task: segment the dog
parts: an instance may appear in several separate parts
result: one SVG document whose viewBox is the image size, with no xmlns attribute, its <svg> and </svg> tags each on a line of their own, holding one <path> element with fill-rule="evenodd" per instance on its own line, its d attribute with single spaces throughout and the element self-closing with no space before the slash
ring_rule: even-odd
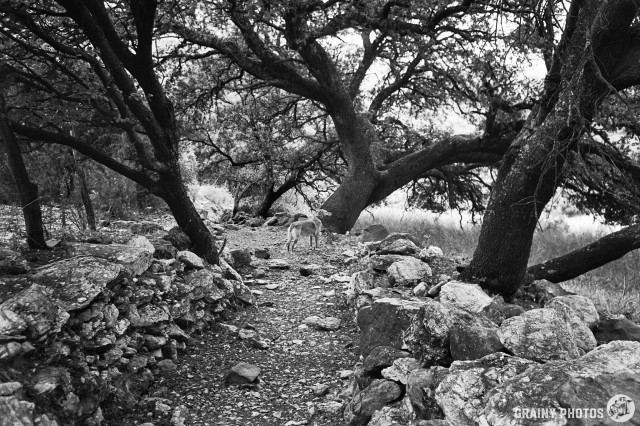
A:
<svg viewBox="0 0 640 426">
<path fill-rule="evenodd" d="M 313 247 L 313 239 L 315 236 L 315 247 L 318 248 L 318 241 L 322 228 L 322 223 L 316 216 L 309 219 L 299 220 L 292 223 L 289 227 L 287 233 L 287 252 L 293 252 L 295 246 L 300 236 L 310 236 L 310 247 Z"/>
</svg>

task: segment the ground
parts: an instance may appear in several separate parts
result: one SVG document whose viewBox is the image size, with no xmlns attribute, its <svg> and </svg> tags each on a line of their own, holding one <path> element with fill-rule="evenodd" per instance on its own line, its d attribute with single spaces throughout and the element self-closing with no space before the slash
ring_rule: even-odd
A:
<svg viewBox="0 0 640 426">
<path fill-rule="evenodd" d="M 256 271 L 249 267 L 244 275 L 253 290 L 257 290 L 256 305 L 227 313 L 221 322 L 242 328 L 255 330 L 271 344 L 268 349 L 255 349 L 249 340 L 243 340 L 220 324 L 194 338 L 186 353 L 179 357 L 177 370 L 164 373 L 156 382 L 146 400 L 141 401 L 141 409 L 127 418 L 125 424 L 158 423 L 156 401 L 173 407 L 183 405 L 189 410 L 187 425 L 329 425 L 342 424 L 340 414 L 318 409 L 317 405 L 340 399 L 347 385 L 346 379 L 340 379 L 340 371 L 351 369 L 357 360 L 357 328 L 353 319 L 353 312 L 345 305 L 343 294 L 346 284 L 329 278 L 336 273 L 348 277 L 350 267 L 345 265 L 341 253 L 355 245 L 355 240 L 343 237 L 339 243 L 329 243 L 321 236 L 319 249 L 310 250 L 307 241 L 299 241 L 295 254 L 287 254 L 285 245 L 286 229 L 278 228 L 245 228 L 228 232 L 228 248 L 269 248 L 272 258 L 284 259 L 291 265 L 290 269 L 264 269 L 267 275 L 260 279 L 279 287 L 270 291 L 263 285 L 257 285 L 250 275 Z M 261 370 L 258 385 L 224 385 L 225 373 L 240 361 L 258 365 Z M 321 331 L 311 327 L 301 327 L 305 318 L 311 315 L 340 318 L 342 322 L 338 331 Z M 317 264 L 322 268 L 312 276 L 304 277 L 300 274 L 300 265 Z M 329 385 L 327 395 L 315 395 L 314 388 L 318 385 Z M 253 260 L 258 265 L 265 262 Z"/>
</svg>

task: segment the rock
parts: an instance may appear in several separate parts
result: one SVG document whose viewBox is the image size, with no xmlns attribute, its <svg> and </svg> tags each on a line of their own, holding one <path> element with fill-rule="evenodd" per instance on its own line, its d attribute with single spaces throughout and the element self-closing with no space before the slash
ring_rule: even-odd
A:
<svg viewBox="0 0 640 426">
<path fill-rule="evenodd" d="M 189 237 L 177 226 L 172 228 L 168 231 L 167 235 L 163 236 L 162 238 L 170 242 L 177 250 L 182 251 L 187 250 L 191 245 L 191 241 Z"/>
<path fill-rule="evenodd" d="M 5 362 L 9 361 L 15 358 L 22 353 L 22 345 L 18 342 L 9 342 L 7 343 L 0 343 L 0 361 Z"/>
<path fill-rule="evenodd" d="M 150 267 L 152 260 L 152 254 L 146 249 L 120 244 L 101 245 L 97 244 L 73 243 L 66 243 L 67 255 L 71 257 L 76 256 L 82 257 L 87 256 L 106 260 L 112 263 L 122 265 L 131 275 L 136 276 L 141 274 Z M 58 261 L 39 269 L 53 268 Z M 76 259 L 67 259 L 59 262 L 71 262 Z"/>
<path fill-rule="evenodd" d="M 399 358 L 393 361 L 393 363 L 390 367 L 384 368 L 381 372 L 383 378 L 397 382 L 399 382 L 404 385 L 408 384 L 407 383 L 408 377 L 411 372 L 415 370 L 420 368 L 420 362 L 414 358 L 408 357 L 402 357 L 404 358 Z"/>
<path fill-rule="evenodd" d="M 158 362 L 157 367 L 163 372 L 170 372 L 175 371 L 177 370 L 177 366 L 174 361 L 173 361 L 169 359 L 165 359 Z"/>
<path fill-rule="evenodd" d="M 552 309 L 559 313 L 562 318 L 571 328 L 576 344 L 578 347 L 581 355 L 594 349 L 597 345 L 596 340 L 592 332 L 580 315 L 584 314 L 584 310 L 582 310 L 582 314 L 580 314 L 570 307 L 570 305 L 560 301 L 553 303 L 548 303 L 549 309 Z"/>
<path fill-rule="evenodd" d="M 268 290 L 275 290 L 279 288 L 280 286 L 280 284 L 276 284 L 272 283 L 273 284 L 267 284 L 263 287 Z"/>
<path fill-rule="evenodd" d="M 492 327 L 487 327 L 463 325 L 454 328 L 450 336 L 450 349 L 451 355 L 454 360 L 471 360 L 478 359 L 495 352 L 499 352 L 505 349 L 500 340 L 497 333 L 497 329 Z"/>
<path fill-rule="evenodd" d="M 568 295 L 564 296 L 559 296 L 555 297 L 545 304 L 545 308 L 557 309 L 556 308 L 562 305 L 572 309 L 582 322 L 586 324 L 586 327 L 593 328 L 599 323 L 599 315 L 593 302 L 586 297 L 577 295 Z"/>
<path fill-rule="evenodd" d="M 640 400 L 640 342 L 615 341 L 597 348 L 579 359 L 535 365 L 509 380 L 503 381 L 487 393 L 475 413 L 470 410 L 468 417 L 474 420 L 484 417 L 491 425 L 517 425 L 534 424 L 531 420 L 523 419 L 524 408 L 547 408 L 556 412 L 558 418 L 556 421 L 545 423 L 551 425 L 578 424 L 604 424 L 602 419 L 584 418 L 599 414 L 590 410 L 596 408 L 606 408 L 613 395 L 625 395 L 634 401 Z M 605 409 L 604 417 L 609 425 L 608 414 Z M 565 419 L 570 413 L 574 415 L 572 419 Z M 635 422 L 630 424 L 639 424 L 636 415 Z"/>
<path fill-rule="evenodd" d="M 270 269 L 288 269 L 290 268 L 290 264 L 286 261 L 281 259 L 269 259 L 265 264 L 266 267 Z"/>
<path fill-rule="evenodd" d="M 427 285 L 423 282 L 422 282 L 417 285 L 417 286 L 413 288 L 413 294 L 418 297 L 423 297 L 425 296 L 427 291 L 426 286 Z"/>
<path fill-rule="evenodd" d="M 444 415 L 435 399 L 435 392 L 437 387 L 450 371 L 442 367 L 433 367 L 429 369 L 416 369 L 410 372 L 407 378 L 406 394 L 409 399 L 418 419 L 433 419 L 442 418 Z"/>
<path fill-rule="evenodd" d="M 170 421 L 170 426 L 186 426 L 186 421 L 188 417 L 188 408 L 182 405 L 173 409 Z"/>
<path fill-rule="evenodd" d="M 407 256 L 415 254 L 419 252 L 420 248 L 412 241 L 408 239 L 397 239 L 392 241 L 385 240 L 380 243 L 377 253 L 380 255 L 389 254 L 408 255 Z"/>
<path fill-rule="evenodd" d="M 262 226 L 264 227 L 269 226 L 274 226 L 278 224 L 278 217 L 273 216 L 271 217 L 270 217 L 264 222 Z"/>
<path fill-rule="evenodd" d="M 4 248 L 0 247 L 0 275 L 4 274 L 8 274 L 13 275 L 22 274 L 28 272 L 30 268 L 26 260 L 20 253 Z"/>
<path fill-rule="evenodd" d="M 455 281 L 450 281 L 443 285 L 440 292 L 440 301 L 443 303 L 450 303 L 461 309 L 476 313 L 481 313 L 489 306 L 493 303 L 493 299 L 489 296 L 476 284 L 471 284 Z"/>
<path fill-rule="evenodd" d="M 311 387 L 312 393 L 316 396 L 322 396 L 327 394 L 330 388 L 330 386 L 326 384 L 319 383 L 312 386 Z"/>
<path fill-rule="evenodd" d="M 399 240 L 409 240 L 413 242 L 416 246 L 420 246 L 420 241 L 410 233 L 391 233 L 380 242 L 380 247 L 383 247 L 385 245 L 390 244 L 394 241 Z"/>
<path fill-rule="evenodd" d="M 232 281 L 234 293 L 235 298 L 240 301 L 247 304 L 251 305 L 255 305 L 255 299 L 253 294 L 250 288 L 241 282 L 237 281 Z"/>
<path fill-rule="evenodd" d="M 145 237 L 141 235 L 137 235 L 128 241 L 127 245 L 145 250 L 149 252 L 153 255 L 156 250 L 153 244 Z"/>
<path fill-rule="evenodd" d="M 267 248 L 257 248 L 259 249 L 255 249 L 254 255 L 256 258 L 263 259 L 268 259 L 271 257 L 270 250 Z"/>
<path fill-rule="evenodd" d="M 259 367 L 245 362 L 240 362 L 233 367 L 225 376 L 225 384 L 243 384 L 252 383 L 256 381 L 261 371 Z"/>
<path fill-rule="evenodd" d="M 423 249 L 419 252 L 418 256 L 421 260 L 426 261 L 430 260 L 436 257 L 441 257 L 444 255 L 443 251 L 439 247 L 433 246 L 427 246 L 429 247 Z"/>
<path fill-rule="evenodd" d="M 478 412 L 483 409 L 487 394 L 501 383 L 507 382 L 536 364 L 534 362 L 502 353 L 494 353 L 478 360 L 470 361 L 456 361 L 452 363 L 448 373 L 435 390 L 435 398 L 448 420 L 451 424 L 460 425 L 480 424 Z M 548 407 L 544 404 L 535 405 L 523 401 L 522 407 Z M 497 422 L 490 425 L 523 425 L 526 423 L 503 423 Z"/>
<path fill-rule="evenodd" d="M 365 242 L 381 241 L 385 239 L 389 234 L 387 230 L 383 225 L 379 224 L 373 224 L 364 229 L 361 234 L 362 241 Z"/>
<path fill-rule="evenodd" d="M 330 401 L 322 403 L 317 403 L 316 406 L 318 410 L 318 411 L 327 413 L 331 414 L 335 414 L 339 413 L 342 409 L 343 408 L 343 404 L 337 401 Z"/>
<path fill-rule="evenodd" d="M 533 309 L 519 316 L 506 319 L 501 325 L 498 331 L 499 338 L 503 345 L 516 356 L 542 362 L 553 360 L 564 360 L 578 358 L 581 354 L 573 332 L 562 316 L 552 309 Z"/>
<path fill-rule="evenodd" d="M 574 294 L 563 289 L 560 284 L 553 283 L 546 280 L 539 280 L 535 281 L 527 287 L 523 289 L 533 295 L 535 300 L 540 303 L 544 305 L 548 301 L 554 298 L 554 297 L 572 295 Z"/>
<path fill-rule="evenodd" d="M 177 254 L 177 259 L 184 263 L 187 268 L 201 269 L 205 267 L 202 259 L 194 253 L 190 251 L 179 251 Z"/>
<path fill-rule="evenodd" d="M 366 357 L 376 346 L 391 346 L 401 350 L 404 345 L 403 333 L 409 327 L 412 318 L 420 309 L 424 305 L 422 302 L 403 300 L 392 298 L 382 298 L 377 300 L 370 306 L 364 307 L 358 311 L 356 320 L 360 331 L 360 344 L 359 346 L 361 354 Z"/>
<path fill-rule="evenodd" d="M 349 425 L 353 426 L 360 425 L 366 425 L 374 412 L 382 408 L 388 403 L 400 398 L 402 391 L 399 385 L 394 382 L 387 380 L 374 380 L 371 385 L 357 393 L 345 407 L 344 416 Z"/>
<path fill-rule="evenodd" d="M 232 267 L 225 260 L 221 258 L 220 261 L 220 265 L 219 265 L 222 270 L 224 278 L 230 280 L 241 282 L 243 281 L 242 276 Z"/>
<path fill-rule="evenodd" d="M 504 319 L 509 318 L 523 314 L 525 311 L 521 306 L 513 304 L 507 303 L 497 305 Z"/>
<path fill-rule="evenodd" d="M 251 254 L 248 250 L 244 249 L 235 249 L 230 251 L 230 255 L 232 259 L 232 264 L 235 269 L 238 269 L 252 265 L 251 264 Z"/>
<path fill-rule="evenodd" d="M 48 393 L 59 387 L 67 387 L 71 382 L 71 375 L 67 369 L 60 367 L 45 367 L 44 369 L 38 370 L 34 377 L 31 387 L 38 394 Z"/>
<path fill-rule="evenodd" d="M 40 340 L 51 334 L 59 332 L 70 316 L 67 312 L 60 307 L 53 295 L 53 290 L 37 284 L 32 285 L 0 304 L 0 311 L 12 311 L 17 315 L 27 324 L 26 333 L 27 337 L 33 340 Z M 82 306 L 85 306 L 86 299 L 81 302 Z M 64 285 L 73 285 L 69 282 L 65 282 Z"/>
<path fill-rule="evenodd" d="M 10 396 L 15 394 L 22 390 L 23 386 L 21 383 L 17 382 L 6 382 L 4 383 L 0 383 L 0 396 Z"/>
<path fill-rule="evenodd" d="M 96 231 L 90 231 L 89 236 L 84 240 L 86 243 L 97 244 L 112 244 L 112 239 L 108 236 Z"/>
<path fill-rule="evenodd" d="M 413 413 L 411 405 L 406 398 L 391 405 L 385 406 L 378 410 L 372 415 L 370 421 L 366 424 L 369 426 L 410 426 L 414 424 L 412 421 L 413 417 Z"/>
<path fill-rule="evenodd" d="M 0 417 L 2 425 L 20 426 L 25 425 L 25 426 L 34 424 L 34 418 L 33 420 L 35 404 L 26 401 L 22 401 L 13 396 L 2 397 L 0 397 Z"/>
<path fill-rule="evenodd" d="M 340 327 L 341 321 L 340 319 L 333 317 L 329 317 L 321 318 L 317 316 L 310 316 L 303 319 L 303 324 L 316 327 L 323 330 L 327 330 L 331 331 L 336 330 Z"/>
<path fill-rule="evenodd" d="M 149 304 L 138 310 L 135 305 L 129 305 L 128 318 L 132 327 L 151 327 L 169 321 L 170 317 L 169 313 L 161 307 L 151 304 Z"/>
<path fill-rule="evenodd" d="M 157 231 L 163 231 L 164 229 L 160 224 L 152 222 L 139 222 L 134 224 L 129 228 L 133 234 L 151 234 Z"/>
<path fill-rule="evenodd" d="M 146 347 L 150 350 L 153 350 L 163 346 L 167 344 L 168 340 L 167 337 L 147 334 L 146 333 L 143 337 L 144 343 Z"/>
<path fill-rule="evenodd" d="M 307 265 L 302 265 L 300 268 L 300 274 L 305 277 L 313 275 L 318 273 L 322 270 L 322 266 L 317 264 L 311 264 Z"/>
<path fill-rule="evenodd" d="M 154 249 L 153 257 L 157 259 L 173 259 L 176 257 L 178 250 L 168 241 L 163 239 L 157 238 L 150 238 L 149 242 L 153 245 Z"/>
<path fill-rule="evenodd" d="M 395 255 L 393 254 L 388 254 L 386 255 L 374 255 L 370 256 L 369 261 L 369 267 L 375 271 L 387 272 L 388 268 L 394 263 L 400 261 L 410 259 L 416 259 L 410 256 Z"/>
<path fill-rule="evenodd" d="M 390 283 L 396 286 L 412 286 L 429 278 L 432 273 L 429 265 L 416 258 L 410 257 L 409 258 L 392 263 L 387 270 Z"/>
<path fill-rule="evenodd" d="M 640 342 L 640 326 L 625 318 L 621 319 L 611 319 L 599 322 L 594 331 L 594 335 L 598 345 L 605 344 L 615 340 L 623 340 Z"/>
<path fill-rule="evenodd" d="M 423 305 L 412 319 L 410 328 L 405 332 L 405 340 L 414 356 L 421 361 L 423 366 L 442 365 L 448 365 L 452 360 L 450 349 L 450 335 L 456 327 L 462 326 L 466 327 L 475 326 L 490 328 L 497 327 L 485 317 L 462 310 L 453 305 L 440 303 L 432 299 L 424 299 Z"/>
<path fill-rule="evenodd" d="M 385 368 L 391 366 L 396 359 L 409 357 L 411 353 L 389 346 L 377 346 L 371 350 L 371 351 L 364 360 L 362 366 L 364 373 L 374 375 L 380 373 Z"/>
<path fill-rule="evenodd" d="M 27 328 L 27 323 L 14 312 L 8 309 L 2 309 L 0 312 L 0 334 L 7 335 L 12 335 L 19 334 Z"/>
</svg>

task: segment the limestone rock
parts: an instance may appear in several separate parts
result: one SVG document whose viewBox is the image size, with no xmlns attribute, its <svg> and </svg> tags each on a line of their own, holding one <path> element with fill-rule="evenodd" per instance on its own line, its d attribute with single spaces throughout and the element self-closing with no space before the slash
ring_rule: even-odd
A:
<svg viewBox="0 0 640 426">
<path fill-rule="evenodd" d="M 536 280 L 523 290 L 525 290 L 534 295 L 535 299 L 540 303 L 544 305 L 548 301 L 556 297 L 560 296 L 573 295 L 573 293 L 567 291 L 559 284 L 550 282 L 546 280 Z"/>
<path fill-rule="evenodd" d="M 35 404 L 29 402 L 20 400 L 14 396 L 4 396 L 0 398 L 0 417 L 3 425 L 29 426 L 34 424 L 34 418 L 33 420 Z"/>
<path fill-rule="evenodd" d="M 435 399 L 435 393 L 436 389 L 449 372 L 447 368 L 439 367 L 432 367 L 428 370 L 422 368 L 411 371 L 407 378 L 406 394 L 412 405 L 418 419 L 433 419 L 442 418 L 444 415 Z"/>
<path fill-rule="evenodd" d="M 389 235 L 389 233 L 383 225 L 379 224 L 373 224 L 364 229 L 361 234 L 362 241 L 365 242 L 381 241 Z"/>
<path fill-rule="evenodd" d="M 454 360 L 471 360 L 478 359 L 495 352 L 499 352 L 505 349 L 498 336 L 496 328 L 492 327 L 461 325 L 453 329 L 450 338 L 450 347 L 451 355 Z"/>
<path fill-rule="evenodd" d="M 159 324 L 167 322 L 170 318 L 169 312 L 161 307 L 152 304 L 148 304 L 138 310 L 134 305 L 129 305 L 128 319 L 133 327 L 148 327 L 155 326 Z"/>
<path fill-rule="evenodd" d="M 420 241 L 415 237 L 409 233 L 391 233 L 380 242 L 380 247 L 382 247 L 393 242 L 397 240 L 409 240 L 415 244 L 416 246 L 420 246 Z"/>
<path fill-rule="evenodd" d="M 480 313 L 493 303 L 493 299 L 489 296 L 476 284 L 471 284 L 455 281 L 450 281 L 443 285 L 440 291 L 440 301 L 444 303 L 450 303 L 459 308 L 475 313 Z"/>
<path fill-rule="evenodd" d="M 2 309 L 0 312 L 0 334 L 7 335 L 15 335 L 19 334 L 27 328 L 27 323 L 14 312 L 8 309 Z"/>
<path fill-rule="evenodd" d="M 498 331 L 499 338 L 505 347 L 517 356 L 537 361 L 564 360 L 578 358 L 580 354 L 578 343 L 570 326 L 557 311 L 550 309 L 533 309 L 519 316 L 510 318 L 503 322 Z"/>
<path fill-rule="evenodd" d="M 597 341 L 597 345 L 601 345 L 616 340 L 626 340 L 640 342 L 640 326 L 625 318 L 623 319 L 611 319 L 599 322 L 596 329 L 594 331 L 594 335 Z"/>
<path fill-rule="evenodd" d="M 145 236 L 141 235 L 136 235 L 128 241 L 128 245 L 148 251 L 153 255 L 156 250 L 154 246 Z"/>
<path fill-rule="evenodd" d="M 282 259 L 269 259 L 265 264 L 267 268 L 272 269 L 288 269 L 290 268 L 290 264 L 286 261 Z"/>
<path fill-rule="evenodd" d="M 407 384 L 408 377 L 412 371 L 420 368 L 420 363 L 414 358 L 408 357 L 399 358 L 394 360 L 392 365 L 382 370 L 381 373 L 383 378 L 391 380 L 402 383 L 403 385 Z"/>
<path fill-rule="evenodd" d="M 202 259 L 194 253 L 190 251 L 184 250 L 186 251 L 179 251 L 177 254 L 177 259 L 184 263 L 187 268 L 201 269 L 205 267 Z"/>
<path fill-rule="evenodd" d="M 451 424 L 460 425 L 475 424 L 479 423 L 479 412 L 483 409 L 489 392 L 500 384 L 506 382 L 522 373 L 535 364 L 534 362 L 502 353 L 494 353 L 478 360 L 470 361 L 454 361 L 449 369 L 449 373 L 436 388 L 435 395 L 436 400 Z M 498 424 L 505 425 L 510 423 L 490 423 L 491 425 Z M 524 403 L 523 407 L 528 407 L 533 405 Z M 539 406 L 545 408 L 544 404 Z"/>
<path fill-rule="evenodd" d="M 326 317 L 322 318 L 317 316 L 311 316 L 304 319 L 303 323 L 307 325 L 316 327 L 322 330 L 334 331 L 338 329 L 341 325 L 341 321 L 339 318 L 331 317 Z"/>
<path fill-rule="evenodd" d="M 0 311 L 12 311 L 22 319 L 27 325 L 26 334 L 30 339 L 37 340 L 42 339 L 50 334 L 59 332 L 62 327 L 71 316 L 57 304 L 53 295 L 53 290 L 37 284 L 32 285 L 0 304 Z"/>
<path fill-rule="evenodd" d="M 559 296 L 555 297 L 545 304 L 545 308 L 549 308 L 556 309 L 556 307 L 565 306 L 573 310 L 582 322 L 586 324 L 587 327 L 592 328 L 598 324 L 599 320 L 599 315 L 593 302 L 587 297 L 576 295 L 568 295 L 564 296 Z"/>
<path fill-rule="evenodd" d="M 123 266 L 131 275 L 136 276 L 140 275 L 150 267 L 152 260 L 152 255 L 148 250 L 127 245 L 119 244 L 102 245 L 98 244 L 72 243 L 67 243 L 67 252 L 69 256 L 90 256 L 96 258 L 103 259 Z M 50 268 L 55 264 L 50 264 L 43 268 Z M 61 262 L 70 261 L 71 259 L 60 261 Z"/>
<path fill-rule="evenodd" d="M 378 346 L 373 348 L 369 354 L 364 360 L 362 366 L 364 373 L 371 374 L 378 374 L 385 368 L 391 366 L 396 359 L 409 357 L 411 353 L 389 346 Z"/>
<path fill-rule="evenodd" d="M 362 425 L 366 425 L 374 412 L 382 408 L 388 403 L 400 398 L 402 391 L 399 385 L 392 381 L 386 380 L 375 380 L 366 388 L 357 393 L 347 405 L 344 412 L 345 419 L 351 426 Z"/>
<path fill-rule="evenodd" d="M 371 417 L 368 426 L 410 426 L 414 424 L 413 420 L 413 410 L 411 405 L 407 398 L 406 398 L 393 404 L 385 406 L 375 412 Z"/>
<path fill-rule="evenodd" d="M 432 273 L 429 265 L 416 258 L 408 257 L 408 258 L 393 263 L 387 270 L 389 277 L 389 281 L 396 286 L 412 286 L 430 277 Z"/>
<path fill-rule="evenodd" d="M 418 256 L 421 260 L 426 261 L 430 260 L 437 257 L 442 257 L 444 254 L 441 248 L 434 246 L 431 245 L 426 248 L 422 249 L 419 253 Z"/>
<path fill-rule="evenodd" d="M 378 346 L 391 346 L 401 350 L 404 345 L 404 333 L 411 323 L 411 319 L 420 309 L 424 304 L 421 302 L 404 300 L 392 298 L 382 298 L 377 300 L 370 306 L 365 307 L 359 310 L 357 316 L 357 323 L 360 330 L 360 350 L 362 355 L 366 357 L 370 353 L 372 349 Z"/>
<path fill-rule="evenodd" d="M 551 302 L 546 305 L 549 309 L 555 310 L 571 328 L 576 344 L 578 347 L 581 355 L 594 349 L 597 345 L 596 339 L 587 324 L 583 319 L 586 311 L 583 309 L 579 312 L 575 311 L 570 305 L 561 301 L 554 302 L 552 301 L 559 298 L 554 298 Z M 593 306 L 595 315 L 598 315 Z M 563 297 L 571 297 L 569 296 L 560 296 Z"/>
<path fill-rule="evenodd" d="M 414 259 L 410 256 L 405 256 L 393 254 L 389 254 L 385 255 L 374 255 L 370 256 L 369 261 L 369 267 L 375 271 L 386 272 L 391 265 L 396 262 L 408 259 Z"/>
<path fill-rule="evenodd" d="M 532 424 L 531 420 L 515 418 L 519 413 L 522 418 L 522 411 L 518 411 L 525 407 L 539 407 L 554 409 L 559 413 L 562 408 L 567 409 L 582 410 L 586 407 L 591 408 L 604 408 L 613 395 L 623 394 L 635 401 L 640 400 L 640 342 L 615 341 L 599 347 L 579 359 L 548 363 L 532 367 L 509 380 L 504 381 L 487 393 L 482 402 L 484 407 L 476 418 L 483 416 L 491 425 L 525 425 Z M 545 424 L 551 425 L 562 425 L 567 424 L 562 415 L 555 420 Z M 585 421 L 576 419 L 574 424 L 601 424 L 599 419 Z M 638 424 L 637 413 L 631 424 Z"/>
<path fill-rule="evenodd" d="M 442 365 L 448 365 L 452 360 L 450 349 L 450 337 L 455 327 L 463 326 L 467 327 L 474 326 L 489 328 L 496 328 L 495 324 L 483 316 L 471 313 L 458 308 L 453 305 L 441 303 L 431 299 L 424 299 L 423 305 L 411 321 L 411 327 L 407 330 L 405 339 L 413 355 L 420 360 L 423 366 Z"/>
<path fill-rule="evenodd" d="M 229 252 L 232 259 L 232 264 L 235 269 L 237 269 L 245 267 L 250 266 L 251 262 L 251 254 L 248 250 L 244 249 L 234 249 Z"/>
<path fill-rule="evenodd" d="M 381 255 L 388 254 L 394 254 L 405 255 L 409 256 L 418 253 L 420 249 L 416 244 L 412 241 L 408 239 L 398 239 L 389 241 L 385 240 L 380 243 L 377 253 Z"/>
<path fill-rule="evenodd" d="M 119 283 L 125 278 L 125 268 L 104 259 L 96 257 L 77 257 L 66 259 L 49 264 L 36 270 L 31 280 L 46 286 L 51 289 L 51 293 L 62 310 L 68 311 L 81 309 L 89 305 L 95 297 L 107 288 Z M 97 247 L 111 249 L 114 245 Z"/>
<path fill-rule="evenodd" d="M 413 288 L 413 292 L 415 296 L 419 297 L 423 297 L 426 295 L 427 291 L 426 285 L 424 282 L 420 282 L 417 286 Z"/>
<path fill-rule="evenodd" d="M 256 381 L 261 371 L 260 368 L 252 364 L 241 362 L 233 367 L 225 376 L 225 383 L 230 384 L 243 384 L 252 383 Z"/>
</svg>

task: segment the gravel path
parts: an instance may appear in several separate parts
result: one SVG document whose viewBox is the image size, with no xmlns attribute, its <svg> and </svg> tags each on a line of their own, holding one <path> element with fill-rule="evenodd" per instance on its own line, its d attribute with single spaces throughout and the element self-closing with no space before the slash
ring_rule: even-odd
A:
<svg viewBox="0 0 640 426">
<path fill-rule="evenodd" d="M 353 313 L 345 304 L 343 294 L 346 284 L 334 276 L 349 276 L 351 271 L 344 264 L 342 252 L 355 246 L 355 241 L 345 237 L 337 244 L 327 244 L 322 236 L 319 250 L 309 250 L 307 243 L 300 240 L 296 254 L 288 255 L 283 245 L 286 232 L 283 228 L 244 228 L 228 233 L 228 248 L 269 248 L 272 257 L 287 260 L 291 269 L 267 269 L 262 259 L 252 262 L 267 273 L 259 281 L 247 275 L 256 273 L 250 269 L 244 276 L 251 288 L 257 291 L 257 305 L 226 314 L 222 322 L 240 329 L 219 324 L 194 339 L 187 352 L 179 358 L 177 370 L 166 372 L 159 378 L 133 419 L 132 424 L 151 422 L 155 425 L 171 424 L 169 407 L 185 406 L 187 410 L 186 425 L 288 425 L 343 425 L 338 409 L 346 392 L 347 380 L 340 378 L 341 371 L 351 369 L 357 360 L 356 349 L 357 328 L 353 321 Z M 224 374 L 238 362 L 252 363 L 260 368 L 259 384 L 225 386 Z M 302 325 L 304 319 L 312 315 L 339 318 L 342 325 L 335 331 L 324 331 Z M 268 349 L 257 349 L 251 339 L 241 339 L 238 330 L 243 330 L 241 334 L 252 334 L 252 330 L 268 345 Z M 308 278 L 300 275 L 300 265 L 317 264 L 321 268 Z M 278 284 L 276 289 L 267 289 L 267 284 Z"/>
</svg>

